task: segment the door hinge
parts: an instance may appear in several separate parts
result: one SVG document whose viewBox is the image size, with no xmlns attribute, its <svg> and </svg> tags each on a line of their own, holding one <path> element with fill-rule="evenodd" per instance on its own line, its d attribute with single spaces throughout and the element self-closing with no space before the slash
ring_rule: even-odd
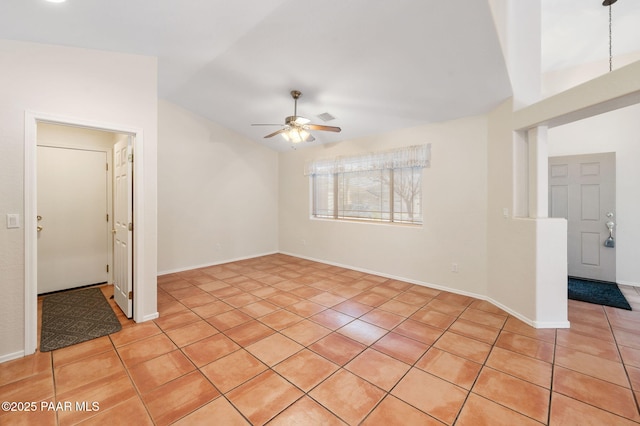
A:
<svg viewBox="0 0 640 426">
<path fill-rule="evenodd" d="M 106 220 L 108 223 L 109 219 L 109 215 L 107 212 L 106 216 Z"/>
<path fill-rule="evenodd" d="M 109 266 L 107 263 L 106 268 L 106 272 L 109 273 Z"/>
<path fill-rule="evenodd" d="M 129 291 L 128 295 L 128 299 L 131 300 L 133 299 L 133 291 Z"/>
<path fill-rule="evenodd" d="M 134 158 L 132 153 L 128 155 L 128 161 L 131 163 L 133 163 L 133 158 Z"/>
<path fill-rule="evenodd" d="M 131 221 L 128 225 L 128 229 L 129 231 L 133 231 L 134 227 L 133 229 L 133 224 Z"/>
<path fill-rule="evenodd" d="M 109 169 L 109 165 L 110 164 L 106 163 L 106 171 L 110 170 Z"/>
</svg>

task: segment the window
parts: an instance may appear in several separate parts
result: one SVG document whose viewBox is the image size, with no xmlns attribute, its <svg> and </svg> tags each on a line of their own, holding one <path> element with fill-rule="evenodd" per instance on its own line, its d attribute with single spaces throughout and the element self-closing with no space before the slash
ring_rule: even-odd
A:
<svg viewBox="0 0 640 426">
<path fill-rule="evenodd" d="M 312 216 L 321 218 L 366 220 L 387 222 L 421 224 L 422 220 L 421 185 L 423 168 L 429 165 L 430 145 L 421 145 L 386 152 L 324 160 L 315 161 L 307 165 L 305 173 L 312 179 Z"/>
</svg>

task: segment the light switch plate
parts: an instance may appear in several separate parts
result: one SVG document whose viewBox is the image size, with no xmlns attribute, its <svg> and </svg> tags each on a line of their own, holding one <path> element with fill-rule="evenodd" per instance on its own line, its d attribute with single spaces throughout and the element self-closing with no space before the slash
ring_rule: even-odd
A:
<svg viewBox="0 0 640 426">
<path fill-rule="evenodd" d="M 7 228 L 10 229 L 15 228 L 19 228 L 20 226 L 20 222 L 19 218 L 20 218 L 19 214 L 7 214 Z"/>
</svg>

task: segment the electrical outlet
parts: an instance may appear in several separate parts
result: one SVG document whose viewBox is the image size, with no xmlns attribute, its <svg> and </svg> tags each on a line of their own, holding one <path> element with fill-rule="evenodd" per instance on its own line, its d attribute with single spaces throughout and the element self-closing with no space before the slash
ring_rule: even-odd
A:
<svg viewBox="0 0 640 426">
<path fill-rule="evenodd" d="M 451 272 L 456 273 L 460 272 L 459 271 L 459 265 L 456 263 L 452 263 L 451 266 Z"/>
</svg>

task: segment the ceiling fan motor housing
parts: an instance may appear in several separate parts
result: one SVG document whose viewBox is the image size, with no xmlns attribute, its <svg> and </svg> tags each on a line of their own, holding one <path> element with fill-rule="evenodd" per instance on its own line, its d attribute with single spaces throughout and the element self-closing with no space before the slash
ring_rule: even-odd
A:
<svg viewBox="0 0 640 426">
<path fill-rule="evenodd" d="M 293 115 L 295 116 L 289 116 L 285 118 L 285 124 L 288 125 L 301 126 L 310 122 L 310 120 L 304 117 Z"/>
</svg>

